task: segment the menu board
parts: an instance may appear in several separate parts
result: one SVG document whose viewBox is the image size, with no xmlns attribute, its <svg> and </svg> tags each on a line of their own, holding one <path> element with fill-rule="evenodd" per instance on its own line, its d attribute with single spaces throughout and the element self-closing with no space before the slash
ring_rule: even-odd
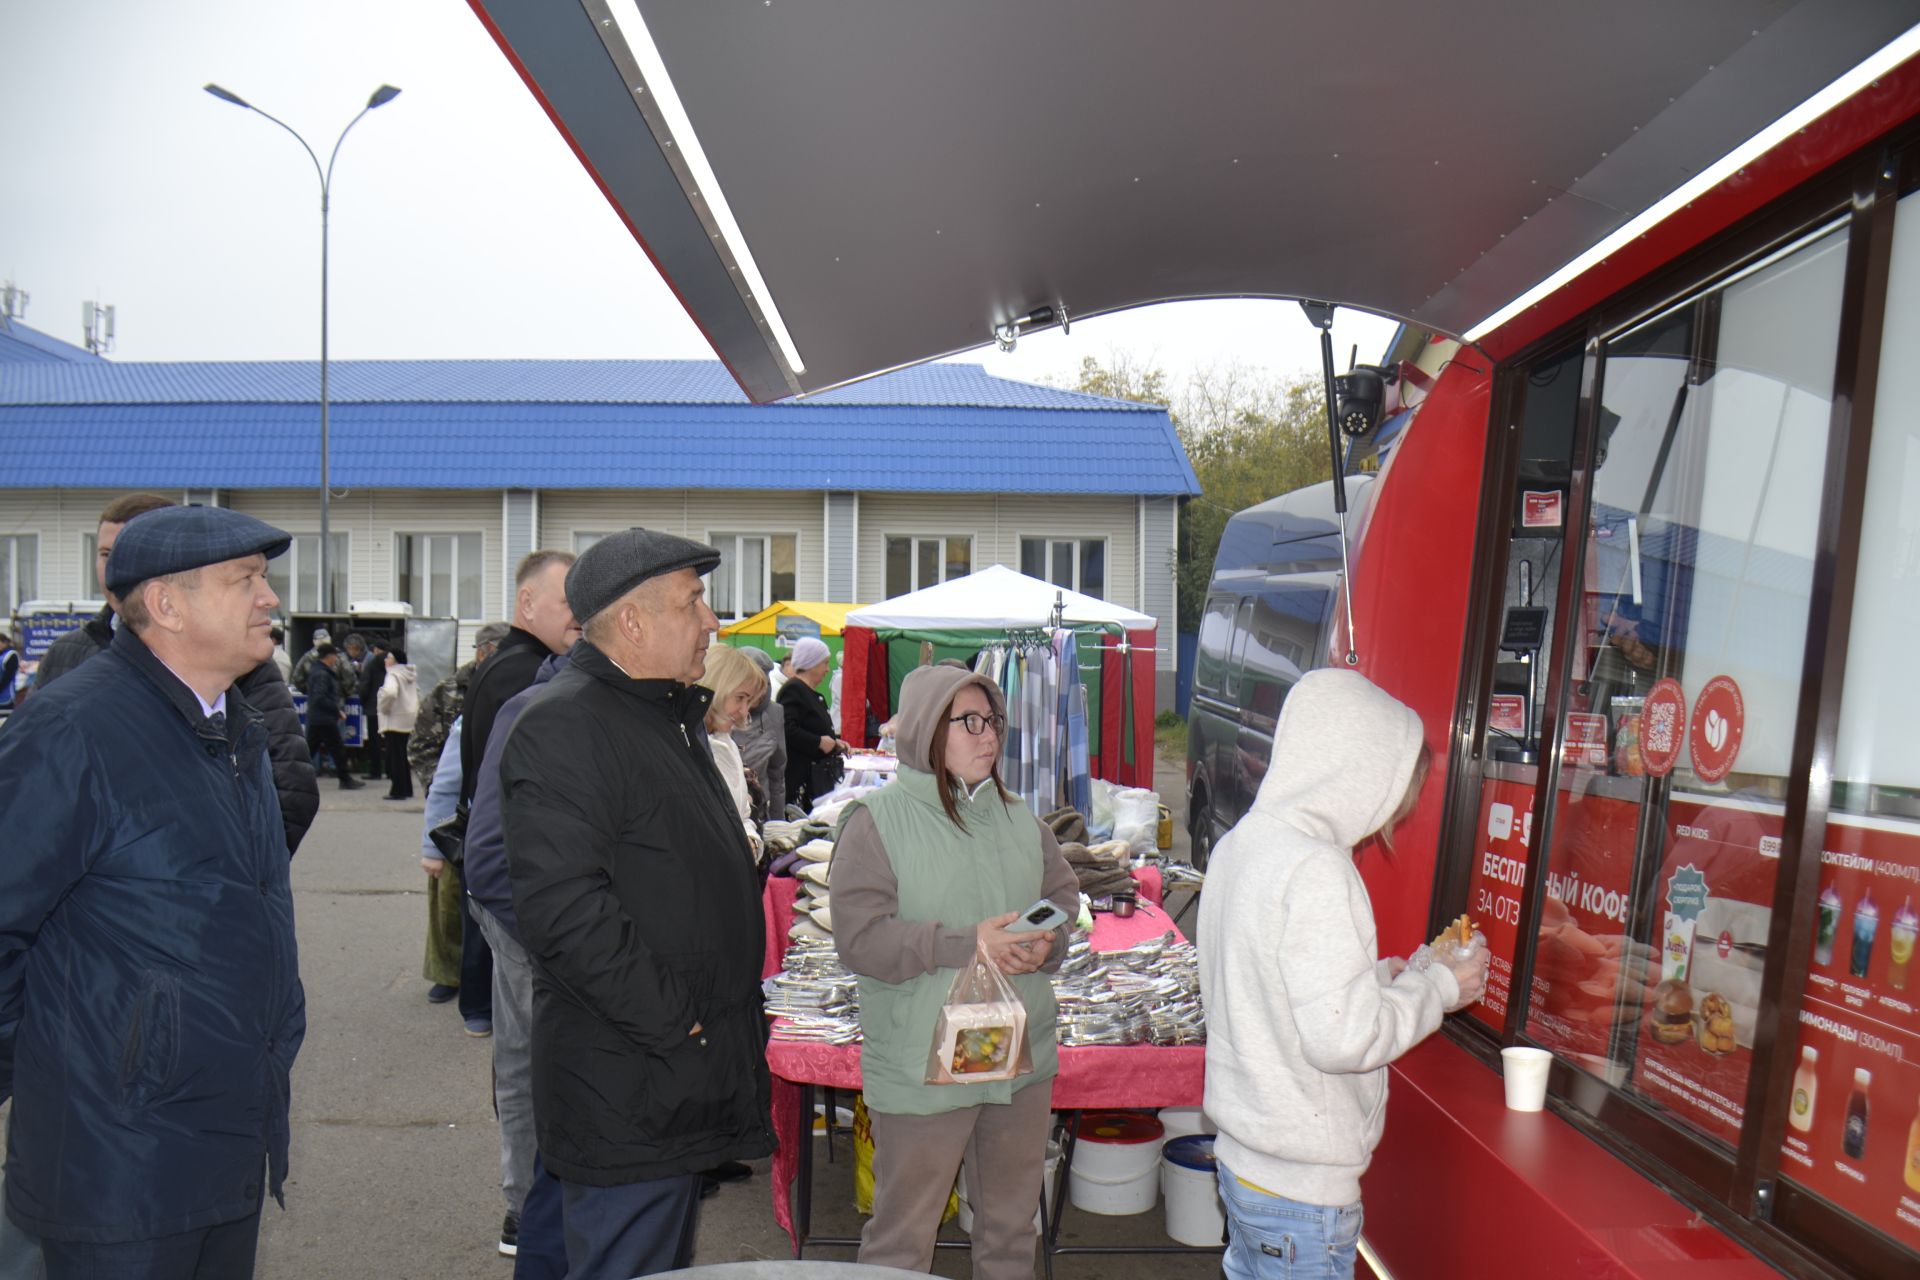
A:
<svg viewBox="0 0 1920 1280">
<path fill-rule="evenodd" d="M 1468 898 L 1468 912 L 1480 928 L 1489 946 L 1490 964 L 1483 999 L 1468 1009 L 1468 1014 L 1496 1030 L 1503 1028 L 1510 996 L 1512 965 L 1516 949 L 1522 894 L 1527 873 L 1535 789 L 1532 784 L 1490 778 L 1483 783 L 1478 830 L 1480 840 Z"/>
<path fill-rule="evenodd" d="M 1781 1173 L 1911 1248 L 1920 1250 L 1920 967 L 1913 959 L 1920 922 L 1920 825 L 1855 819 L 1830 825 L 1822 862 L 1815 942 L 1800 1022 L 1799 1064 L 1793 1079 Z"/>
<path fill-rule="evenodd" d="M 1737 1144 L 1743 1120 L 1778 865 L 1783 812 L 1778 805 L 1733 798 L 1675 795 L 1669 799 L 1663 859 L 1654 902 L 1658 975 L 1642 1006 L 1632 1082 L 1636 1091 L 1666 1107 L 1687 1124 L 1730 1145 Z"/>
</svg>

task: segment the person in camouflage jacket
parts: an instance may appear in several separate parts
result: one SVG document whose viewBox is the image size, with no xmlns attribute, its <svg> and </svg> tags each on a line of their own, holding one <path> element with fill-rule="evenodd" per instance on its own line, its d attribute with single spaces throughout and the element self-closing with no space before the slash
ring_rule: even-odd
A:
<svg viewBox="0 0 1920 1280">
<path fill-rule="evenodd" d="M 408 763 L 420 780 L 423 793 L 430 788 L 440 754 L 452 725 L 462 714 L 467 689 L 474 671 L 491 655 L 508 630 L 507 624 L 495 623 L 481 628 L 475 637 L 475 658 L 457 669 L 453 675 L 442 681 L 421 698 L 417 719 L 407 747 Z"/>
</svg>

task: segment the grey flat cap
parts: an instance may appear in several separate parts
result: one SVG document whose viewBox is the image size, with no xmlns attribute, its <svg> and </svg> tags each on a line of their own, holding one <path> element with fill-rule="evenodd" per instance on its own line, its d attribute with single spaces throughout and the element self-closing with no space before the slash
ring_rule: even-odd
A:
<svg viewBox="0 0 1920 1280">
<path fill-rule="evenodd" d="M 159 508 L 130 519 L 117 535 L 106 569 L 104 586 L 117 596 L 124 596 L 132 587 L 151 579 L 257 554 L 271 559 L 284 553 L 290 545 L 290 535 L 256 518 L 224 508 L 195 505 Z"/>
<path fill-rule="evenodd" d="M 667 533 L 636 527 L 602 538 L 577 558 L 565 577 L 565 593 L 573 616 L 583 624 L 647 580 L 688 567 L 703 575 L 717 567 L 721 557 L 717 548 Z"/>
</svg>

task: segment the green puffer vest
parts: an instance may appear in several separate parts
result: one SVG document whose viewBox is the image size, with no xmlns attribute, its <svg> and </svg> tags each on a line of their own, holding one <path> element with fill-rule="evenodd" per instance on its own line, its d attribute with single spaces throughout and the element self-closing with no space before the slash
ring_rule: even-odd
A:
<svg viewBox="0 0 1920 1280">
<path fill-rule="evenodd" d="M 870 811 L 898 882 L 898 919 L 958 926 L 1028 907 L 1040 897 L 1042 880 L 1041 843 L 1037 821 L 1019 802 L 1003 803 L 989 783 L 971 797 L 956 788 L 957 807 L 967 830 L 958 830 L 942 809 L 933 775 L 902 767 L 893 783 L 847 808 L 842 824 L 858 804 Z M 887 1114 L 932 1115 L 986 1103 L 1008 1103 L 1016 1091 L 1037 1083 L 1049 1087 L 1057 1071 L 1056 1004 L 1048 973 L 1008 976 L 1027 1009 L 1033 1072 L 1010 1080 L 960 1085 L 924 1084 L 937 1016 L 959 971 L 943 967 L 898 985 L 859 978 L 863 1089 L 868 1107 Z"/>
</svg>

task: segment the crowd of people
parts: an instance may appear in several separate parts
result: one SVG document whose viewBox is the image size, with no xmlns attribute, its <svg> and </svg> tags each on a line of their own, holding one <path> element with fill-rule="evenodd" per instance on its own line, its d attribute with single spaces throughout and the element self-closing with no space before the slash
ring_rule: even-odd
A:
<svg viewBox="0 0 1920 1280">
<path fill-rule="evenodd" d="M 490 1040 L 504 1210 L 499 1246 L 525 1280 L 618 1280 L 690 1266 L 700 1199 L 774 1150 L 763 1008 L 765 823 L 799 816 L 836 789 L 846 748 L 822 689 L 834 661 L 823 641 L 802 637 L 778 666 L 762 651 L 720 644 L 703 585 L 720 552 L 682 537 L 638 528 L 603 538 L 582 554 L 536 550 L 517 566 L 511 621 L 480 629 L 472 660 L 424 693 L 403 648 L 379 636 L 318 634 L 296 663 L 281 648 L 267 566 L 290 537 L 244 514 L 135 494 L 102 512 L 98 542 L 107 609 L 52 645 L 0 749 L 0 1100 L 14 1099 L 0 1221 L 0 1276 L 249 1276 L 264 1196 L 280 1200 L 287 1172 L 291 1068 L 306 1031 L 288 865 L 317 812 L 321 772 L 349 790 L 384 775 L 395 800 L 425 786 L 426 1000 L 458 1005 L 465 1030 Z M 976 1276 L 1031 1277 L 1057 1051 L 1052 983 L 1080 908 L 1077 878 L 1053 834 L 1001 784 L 1005 699 L 994 681 L 944 662 L 908 674 L 891 728 L 899 759 L 894 781 L 839 804 L 833 859 L 835 946 L 860 983 L 864 1090 L 874 1132 L 874 1202 L 859 1260 L 926 1271 L 955 1174 L 968 1171 Z M 1274 1276 L 1308 1256 L 1350 1276 L 1362 1218 L 1358 1185 L 1382 1133 L 1387 1064 L 1481 994 L 1487 957 L 1380 959 L 1357 859 L 1415 806 L 1431 758 L 1418 716 L 1356 673 L 1319 670 L 1301 680 L 1283 707 L 1271 767 L 1250 813 L 1215 851 L 1200 917 L 1200 975 L 1209 1024 L 1206 1109 L 1217 1124 L 1229 1276 Z M 954 975 L 978 962 L 1002 973 L 1026 1013 L 1023 1069 L 1006 1079 L 935 1084 L 928 1051 Z M 1043 933 L 1009 927 L 1044 898 L 1070 921 Z M 357 754 L 339 732 L 348 697 L 358 696 L 368 726 Z"/>
</svg>

